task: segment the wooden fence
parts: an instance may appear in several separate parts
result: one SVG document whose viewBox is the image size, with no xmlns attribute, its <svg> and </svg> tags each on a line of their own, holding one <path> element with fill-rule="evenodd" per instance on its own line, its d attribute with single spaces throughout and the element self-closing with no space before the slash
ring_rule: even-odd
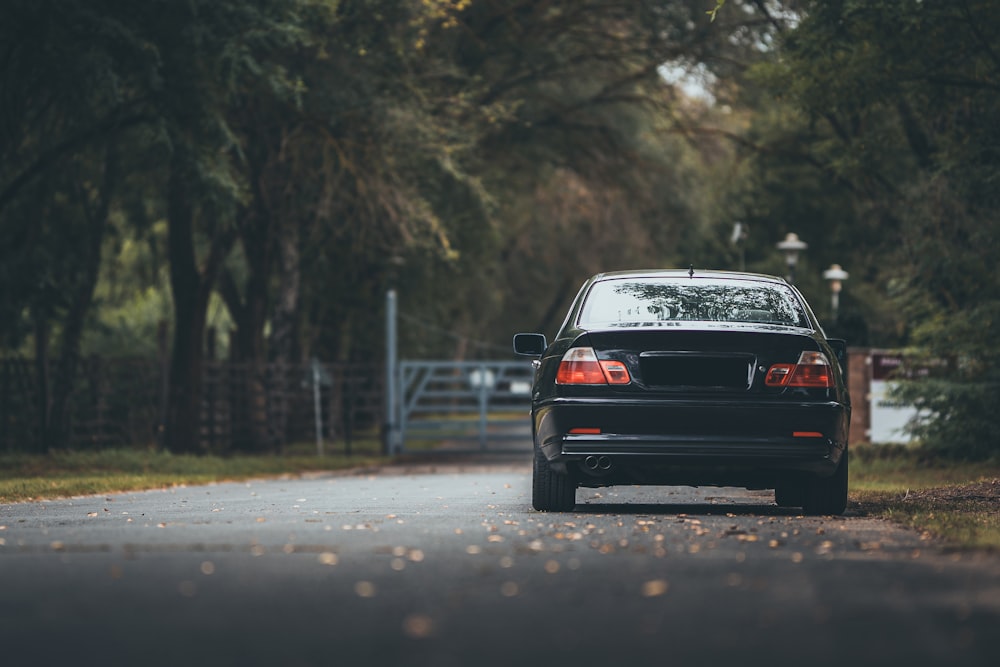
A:
<svg viewBox="0 0 1000 667">
<path fill-rule="evenodd" d="M 354 439 L 361 431 L 372 431 L 383 423 L 383 369 L 375 364 L 332 364 L 258 365 L 224 362 L 207 362 L 203 374 L 200 444 L 202 451 L 217 453 L 236 451 L 278 451 L 287 443 L 315 440 L 317 423 L 328 452 L 337 447 L 350 454 Z M 71 396 L 71 436 L 67 448 L 88 449 L 155 445 L 162 437 L 167 389 L 164 366 L 155 360 L 89 358 L 81 364 Z M 42 407 L 34 361 L 22 359 L 1 359 L 0 364 L 0 451 L 38 451 Z"/>
</svg>

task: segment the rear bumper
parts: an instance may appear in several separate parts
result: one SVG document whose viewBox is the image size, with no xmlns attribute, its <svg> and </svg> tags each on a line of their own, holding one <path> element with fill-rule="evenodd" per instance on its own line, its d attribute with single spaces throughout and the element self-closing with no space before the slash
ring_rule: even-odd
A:
<svg viewBox="0 0 1000 667">
<path fill-rule="evenodd" d="M 847 444 L 850 408 L 836 402 L 655 400 L 649 401 L 557 398 L 534 408 L 536 444 L 555 468 L 580 475 L 582 482 L 643 483 L 647 477 L 655 479 L 649 483 L 768 485 L 777 477 L 793 471 L 832 475 Z M 606 457 L 611 469 L 590 471 L 583 464 L 590 457 Z M 588 433 L 571 433 L 571 429 L 587 429 Z"/>
</svg>

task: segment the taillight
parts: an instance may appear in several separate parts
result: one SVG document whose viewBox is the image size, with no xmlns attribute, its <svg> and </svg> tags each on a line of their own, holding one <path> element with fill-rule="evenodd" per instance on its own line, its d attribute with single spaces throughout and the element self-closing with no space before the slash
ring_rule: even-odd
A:
<svg viewBox="0 0 1000 667">
<path fill-rule="evenodd" d="M 610 384 L 617 385 L 628 384 L 631 380 L 628 370 L 622 362 L 610 360 L 598 360 L 594 348 L 583 347 L 572 348 L 565 353 L 557 372 L 556 384 L 584 384 L 599 385 Z"/>
<path fill-rule="evenodd" d="M 801 353 L 797 364 L 772 364 L 765 377 L 765 385 L 772 387 L 791 387 L 830 388 L 834 386 L 834 379 L 830 363 L 825 354 L 821 352 L 806 351 Z"/>
</svg>

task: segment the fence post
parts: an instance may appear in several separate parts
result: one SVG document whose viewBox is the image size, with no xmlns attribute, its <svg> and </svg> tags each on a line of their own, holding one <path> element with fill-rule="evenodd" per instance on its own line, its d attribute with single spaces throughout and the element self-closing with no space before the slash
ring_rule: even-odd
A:
<svg viewBox="0 0 1000 667">
<path fill-rule="evenodd" d="M 398 417 L 399 413 L 397 389 L 398 368 L 397 349 L 397 295 L 395 289 L 389 289 L 386 294 L 386 372 L 384 393 L 385 397 L 385 422 L 383 431 L 384 447 L 384 454 L 393 455 L 398 453 L 400 448 Z"/>
<path fill-rule="evenodd" d="M 160 377 L 159 413 L 155 431 L 156 441 L 158 449 L 163 450 L 165 442 L 165 427 L 169 398 L 169 370 L 170 366 L 169 331 L 168 321 L 160 320 L 157 327 L 157 346 Z"/>
<path fill-rule="evenodd" d="M 489 372 L 484 364 L 479 366 L 479 394 L 478 398 L 479 408 L 479 443 L 481 451 L 487 449 L 487 427 L 488 405 L 488 396 L 490 380 Z"/>
<path fill-rule="evenodd" d="M 9 403 L 8 396 L 11 392 L 11 375 L 10 368 L 11 362 L 0 358 L 0 367 L 2 367 L 2 375 L 0 375 L 0 441 L 5 451 L 9 452 L 13 451 L 12 443 L 13 439 L 8 437 L 9 423 Z"/>
<path fill-rule="evenodd" d="M 315 434 L 317 450 L 317 456 L 322 457 L 324 453 L 322 412 L 321 401 L 321 376 L 319 363 L 317 358 L 313 357 L 312 365 L 313 402 L 315 421 Z"/>
</svg>

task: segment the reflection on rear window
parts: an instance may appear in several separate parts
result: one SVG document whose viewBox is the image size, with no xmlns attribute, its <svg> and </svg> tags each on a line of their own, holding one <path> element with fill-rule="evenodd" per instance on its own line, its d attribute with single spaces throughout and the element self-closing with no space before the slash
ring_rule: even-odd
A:
<svg viewBox="0 0 1000 667">
<path fill-rule="evenodd" d="M 593 284 L 582 309 L 579 324 L 583 326 L 606 325 L 629 325 L 673 321 L 740 322 L 802 327 L 808 327 L 808 321 L 800 303 L 790 288 L 784 285 L 737 280 L 717 280 L 662 278 L 609 280 Z"/>
</svg>

